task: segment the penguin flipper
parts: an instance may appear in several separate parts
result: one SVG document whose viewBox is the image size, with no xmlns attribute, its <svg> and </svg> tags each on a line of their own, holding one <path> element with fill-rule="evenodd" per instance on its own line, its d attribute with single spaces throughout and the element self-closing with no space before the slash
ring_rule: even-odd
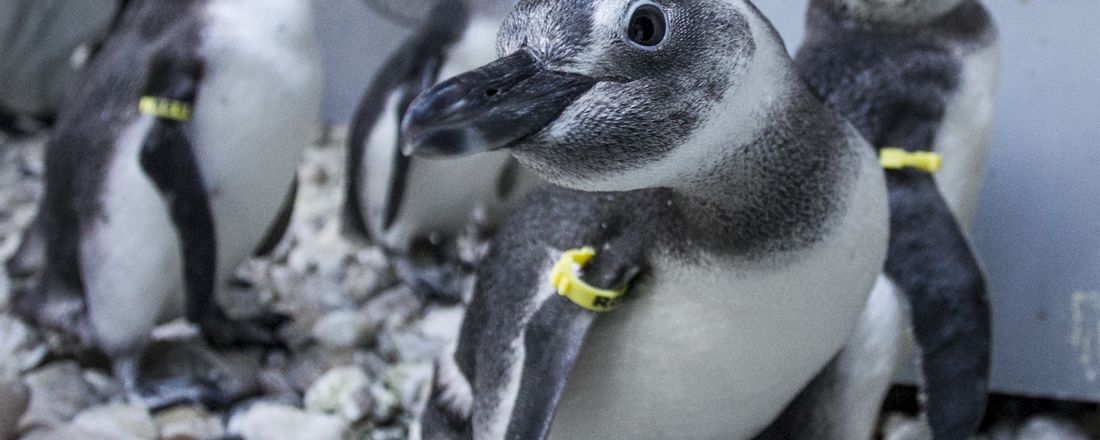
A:
<svg viewBox="0 0 1100 440">
<path fill-rule="evenodd" d="M 267 256 L 273 252 L 278 244 L 286 237 L 295 207 L 296 198 L 299 186 L 299 179 L 296 174 L 281 206 L 278 215 L 266 233 L 264 238 L 254 251 L 254 255 L 260 257 Z"/>
<path fill-rule="evenodd" d="M 144 140 L 139 157 L 141 167 L 167 202 L 170 216 L 179 238 L 182 256 L 186 297 L 185 312 L 187 319 L 198 324 L 209 341 L 216 345 L 233 345 L 246 344 L 277 345 L 271 329 L 281 323 L 283 319 L 263 317 L 256 322 L 234 321 L 221 309 L 214 296 L 217 269 L 215 227 L 210 203 L 190 139 L 190 122 L 159 118 L 154 120 Z M 197 56 L 177 53 L 167 50 L 154 56 L 142 96 L 151 96 L 187 103 L 194 103 L 204 66 Z"/>
<path fill-rule="evenodd" d="M 924 409 L 935 438 L 962 439 L 973 436 L 982 421 L 988 396 L 991 343 L 990 307 L 983 272 L 963 230 L 937 187 L 933 174 L 908 169 L 886 171 L 889 196 L 891 233 L 885 271 L 907 298 L 923 376 Z M 895 145 L 909 151 L 931 151 L 946 111 L 945 98 L 957 84 L 957 68 L 945 54 L 928 54 L 912 63 L 890 93 L 892 97 L 878 124 L 881 130 L 872 140 L 879 146 Z"/>
<path fill-rule="evenodd" d="M 416 33 L 388 58 L 366 91 L 353 117 L 347 147 L 345 199 L 342 214 L 345 232 L 364 239 L 370 235 L 364 216 L 366 206 L 362 206 L 362 194 L 368 189 L 364 187 L 363 165 L 368 142 L 378 123 L 383 123 L 386 112 L 393 112 L 398 125 L 412 101 L 438 81 L 447 48 L 461 36 L 468 12 L 463 2 L 444 1 L 433 9 L 426 22 Z M 402 143 L 399 135 L 391 139 L 393 153 L 392 173 L 385 189 L 387 195 L 386 210 L 383 214 L 386 227 L 393 224 L 404 196 L 405 181 L 411 162 L 401 151 Z M 401 127 L 393 127 L 397 134 Z"/>
<path fill-rule="evenodd" d="M 506 438 L 543 439 L 549 433 L 554 414 L 569 376 L 572 372 L 586 336 L 597 314 L 581 308 L 563 296 L 555 295 L 543 303 L 527 325 L 524 338 L 525 354 L 522 379 L 507 433 Z M 644 251 L 640 240 L 614 240 L 613 245 L 601 247 L 615 251 L 600 252 L 585 266 L 581 277 L 586 283 L 599 288 L 615 290 L 625 287 L 642 272 Z"/>
<path fill-rule="evenodd" d="M 961 228 L 929 175 L 907 171 L 889 173 L 892 235 L 885 270 L 907 297 L 910 304 L 913 328 L 920 355 L 926 413 L 935 437 L 944 439 L 967 438 L 974 434 L 982 420 L 987 399 L 991 344 L 990 313 L 985 281 L 978 262 Z"/>
</svg>

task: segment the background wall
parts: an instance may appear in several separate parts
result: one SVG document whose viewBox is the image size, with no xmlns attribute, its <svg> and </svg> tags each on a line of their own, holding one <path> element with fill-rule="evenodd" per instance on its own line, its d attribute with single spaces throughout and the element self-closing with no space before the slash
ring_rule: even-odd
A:
<svg viewBox="0 0 1100 440">
<path fill-rule="evenodd" d="M 986 0 L 1001 30 L 1004 49 L 1004 65 L 988 167 L 972 236 L 987 270 L 993 299 L 995 343 L 993 385 L 997 391 L 1018 394 L 1100 401 L 1100 171 L 1100 39 L 1100 0 Z M 373 71 L 409 32 L 370 14 L 359 0 L 325 0 L 319 4 L 319 27 L 326 50 L 328 88 L 324 116 L 329 122 L 343 122 L 349 117 Z M 783 34 L 792 52 L 799 45 L 805 0 L 757 0 L 758 5 Z"/>
</svg>

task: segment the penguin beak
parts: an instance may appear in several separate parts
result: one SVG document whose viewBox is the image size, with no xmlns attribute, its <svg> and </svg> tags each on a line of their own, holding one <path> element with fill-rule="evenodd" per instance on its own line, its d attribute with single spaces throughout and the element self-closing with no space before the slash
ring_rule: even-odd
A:
<svg viewBox="0 0 1100 440">
<path fill-rule="evenodd" d="M 575 99 L 590 89 L 598 81 L 584 76 L 547 70 L 525 49 L 477 69 L 439 84 L 420 95 L 410 106 L 402 121 L 402 134 L 405 154 L 421 156 L 454 156 L 505 148 L 539 131 L 558 118 Z"/>
</svg>

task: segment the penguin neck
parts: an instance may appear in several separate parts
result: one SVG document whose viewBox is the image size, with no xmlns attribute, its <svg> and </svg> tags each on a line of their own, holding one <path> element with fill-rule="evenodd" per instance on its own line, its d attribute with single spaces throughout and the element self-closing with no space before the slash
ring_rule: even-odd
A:
<svg viewBox="0 0 1100 440">
<path fill-rule="evenodd" d="M 847 177 L 858 173 L 860 162 L 857 146 L 850 142 L 840 117 L 828 111 L 803 87 L 794 84 L 767 113 L 758 113 L 757 118 L 765 123 L 748 139 L 711 150 L 711 165 L 699 168 L 698 172 L 669 186 L 686 231 L 700 239 L 722 240 L 736 253 L 754 253 L 760 249 L 779 250 L 794 250 L 812 242 L 835 212 Z"/>
<path fill-rule="evenodd" d="M 923 3 L 924 7 L 900 5 L 893 6 L 885 5 L 869 5 L 869 0 L 811 0 L 809 14 L 810 20 L 825 18 L 835 21 L 848 28 L 859 28 L 895 32 L 925 26 L 936 21 L 965 4 L 973 3 L 973 0 L 948 0 L 930 1 Z"/>
</svg>

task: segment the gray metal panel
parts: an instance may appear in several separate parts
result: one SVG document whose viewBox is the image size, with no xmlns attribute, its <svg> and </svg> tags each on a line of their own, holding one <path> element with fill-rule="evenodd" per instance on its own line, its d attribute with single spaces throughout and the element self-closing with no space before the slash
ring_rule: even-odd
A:
<svg viewBox="0 0 1100 440">
<path fill-rule="evenodd" d="M 974 242 L 987 270 L 993 298 L 995 343 L 993 389 L 1008 393 L 1100 401 L 1100 171 L 1100 1 L 1094 0 L 1024 1 L 987 0 L 1003 35 L 1005 57 L 989 163 L 973 232 Z M 332 122 L 347 119 L 376 63 L 407 33 L 376 18 L 370 19 L 358 0 L 325 0 L 320 7 L 320 28 L 326 47 L 328 88 L 325 117 Z M 756 3 L 776 24 L 793 51 L 800 44 L 805 0 L 761 0 Z"/>
</svg>

